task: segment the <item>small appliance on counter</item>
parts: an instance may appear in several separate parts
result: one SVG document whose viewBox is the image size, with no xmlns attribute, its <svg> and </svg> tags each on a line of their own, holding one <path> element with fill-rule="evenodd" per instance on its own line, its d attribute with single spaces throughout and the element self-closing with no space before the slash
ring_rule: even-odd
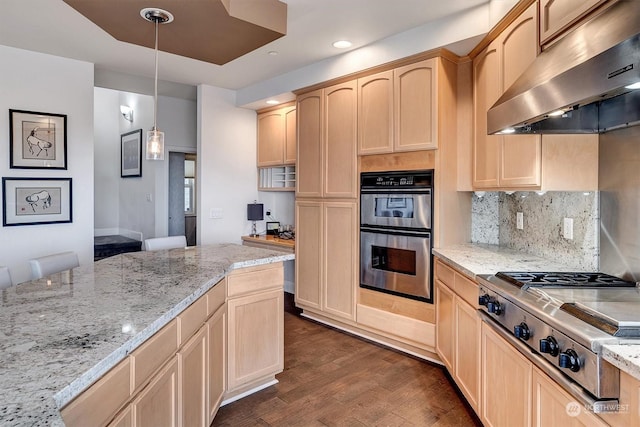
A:
<svg viewBox="0 0 640 427">
<path fill-rule="evenodd" d="M 270 221 L 266 223 L 266 235 L 276 236 L 279 234 L 280 224 L 279 222 L 275 221 Z"/>
</svg>

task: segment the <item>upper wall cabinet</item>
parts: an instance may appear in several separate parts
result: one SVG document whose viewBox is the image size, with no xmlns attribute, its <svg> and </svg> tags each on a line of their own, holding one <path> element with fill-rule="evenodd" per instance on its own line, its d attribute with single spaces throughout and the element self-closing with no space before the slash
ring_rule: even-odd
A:
<svg viewBox="0 0 640 427">
<path fill-rule="evenodd" d="M 605 0 L 539 0 L 540 30 L 540 45 L 544 45 L 553 40 L 558 38 L 592 11 L 599 6 L 607 2 L 613 3 L 613 1 Z"/>
<path fill-rule="evenodd" d="M 357 172 L 356 140 L 357 126 L 357 88 L 355 80 L 304 94 L 298 97 L 298 167 L 297 197 L 332 198 L 356 198 L 358 181 Z"/>
<path fill-rule="evenodd" d="M 358 79 L 358 154 L 362 155 L 431 149 L 436 149 L 438 145 L 437 134 L 437 57 L 423 61 Z"/>
<path fill-rule="evenodd" d="M 513 136 L 487 135 L 487 112 L 500 96 L 535 59 L 537 54 L 536 36 L 537 32 L 537 5 L 533 4 L 512 23 L 479 55 L 474 60 L 474 109 L 475 123 L 473 177 L 473 186 L 478 189 L 539 187 L 541 183 L 541 139 L 539 135 L 521 135 Z"/>
<path fill-rule="evenodd" d="M 296 158 L 296 109 L 294 105 L 289 105 L 277 109 L 259 113 L 257 117 L 257 167 L 279 166 L 289 164 L 295 164 Z"/>
</svg>

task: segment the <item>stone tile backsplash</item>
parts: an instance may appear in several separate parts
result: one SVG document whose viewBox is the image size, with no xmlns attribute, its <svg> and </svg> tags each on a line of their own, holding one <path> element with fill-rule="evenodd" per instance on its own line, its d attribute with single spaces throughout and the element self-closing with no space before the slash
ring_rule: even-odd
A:
<svg viewBox="0 0 640 427">
<path fill-rule="evenodd" d="M 598 231 L 599 223 L 599 194 L 595 192 L 584 193 L 580 192 L 548 192 L 541 195 L 534 192 L 516 192 L 512 194 L 501 192 L 486 192 L 481 198 L 475 193 L 472 198 L 472 242 L 494 244 L 562 262 L 584 270 L 597 271 L 599 267 Z M 563 238 L 563 218 L 572 218 L 574 239 L 570 240 Z M 523 212 L 524 230 L 518 230 L 516 226 L 516 212 Z"/>
</svg>

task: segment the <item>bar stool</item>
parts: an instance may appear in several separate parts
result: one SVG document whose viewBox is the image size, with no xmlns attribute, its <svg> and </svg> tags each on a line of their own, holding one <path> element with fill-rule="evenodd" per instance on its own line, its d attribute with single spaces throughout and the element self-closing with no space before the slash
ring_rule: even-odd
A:
<svg viewBox="0 0 640 427">
<path fill-rule="evenodd" d="M 32 275 L 32 280 L 38 279 L 56 273 L 74 268 L 80 266 L 76 252 L 69 251 L 36 258 L 29 261 L 30 263 Z"/>
<path fill-rule="evenodd" d="M 8 267 L 0 266 L 0 289 L 5 289 L 10 287 L 13 285 L 10 273 Z"/>
<path fill-rule="evenodd" d="M 145 239 L 144 244 L 145 251 L 153 251 L 165 249 L 181 248 L 185 248 L 187 245 L 186 238 L 183 234 L 182 236 L 172 236 L 155 238 Z"/>
</svg>

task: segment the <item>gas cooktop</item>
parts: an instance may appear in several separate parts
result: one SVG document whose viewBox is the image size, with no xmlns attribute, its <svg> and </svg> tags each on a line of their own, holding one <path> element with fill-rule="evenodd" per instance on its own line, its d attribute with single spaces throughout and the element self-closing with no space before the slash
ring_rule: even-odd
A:
<svg viewBox="0 0 640 427">
<path fill-rule="evenodd" d="M 635 287 L 637 283 L 624 280 L 614 276 L 598 272 L 502 272 L 498 272 L 496 276 L 524 290 L 530 287 L 585 287 L 598 288 L 621 287 Z"/>
</svg>

